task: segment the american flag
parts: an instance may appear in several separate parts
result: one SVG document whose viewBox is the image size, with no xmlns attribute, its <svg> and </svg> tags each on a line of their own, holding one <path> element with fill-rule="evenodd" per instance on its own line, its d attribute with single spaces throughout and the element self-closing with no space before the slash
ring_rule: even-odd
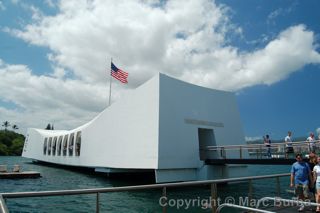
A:
<svg viewBox="0 0 320 213">
<path fill-rule="evenodd" d="M 128 77 L 128 73 L 118 68 L 111 62 L 111 76 L 112 76 L 118 80 L 123 83 L 128 83 L 127 79 Z"/>
</svg>

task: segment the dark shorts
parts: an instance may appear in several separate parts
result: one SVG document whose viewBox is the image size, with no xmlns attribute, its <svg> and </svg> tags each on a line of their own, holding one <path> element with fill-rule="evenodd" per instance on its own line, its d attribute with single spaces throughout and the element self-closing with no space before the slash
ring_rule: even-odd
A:
<svg viewBox="0 0 320 213">
<path fill-rule="evenodd" d="M 307 185 L 306 185 L 299 184 L 295 185 L 295 195 L 298 196 L 304 196 L 306 198 L 310 197 L 309 196 L 309 186 Z"/>
<path fill-rule="evenodd" d="M 294 153 L 294 151 L 293 147 L 286 147 L 286 153 Z"/>
</svg>

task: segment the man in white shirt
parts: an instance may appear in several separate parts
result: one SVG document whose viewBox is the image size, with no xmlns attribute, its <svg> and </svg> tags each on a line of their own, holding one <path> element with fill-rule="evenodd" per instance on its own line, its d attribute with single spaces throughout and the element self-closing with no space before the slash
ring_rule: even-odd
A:
<svg viewBox="0 0 320 213">
<path fill-rule="evenodd" d="M 285 137 L 286 153 L 286 158 L 289 152 L 290 153 L 294 153 L 293 144 L 292 146 L 292 141 L 291 137 L 292 133 L 291 131 L 288 131 L 288 135 Z"/>
<path fill-rule="evenodd" d="M 315 151 L 315 141 L 316 143 L 315 139 L 314 134 L 315 133 L 311 132 L 309 137 L 307 138 L 306 142 L 308 143 L 309 151 L 309 152 L 314 151 Z"/>
</svg>

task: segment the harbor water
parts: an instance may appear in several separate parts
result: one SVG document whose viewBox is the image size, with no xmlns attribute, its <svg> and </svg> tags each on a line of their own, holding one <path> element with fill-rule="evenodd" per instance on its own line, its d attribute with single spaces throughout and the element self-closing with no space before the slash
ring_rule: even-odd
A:
<svg viewBox="0 0 320 213">
<path fill-rule="evenodd" d="M 15 164 L 20 164 L 23 171 L 39 171 L 43 177 L 35 179 L 0 179 L 0 193 L 7 192 L 42 191 L 55 190 L 78 189 L 127 186 L 132 185 L 151 184 L 150 180 L 138 179 L 109 178 L 105 175 L 89 172 L 78 171 L 45 165 L 35 164 L 29 159 L 21 157 L 12 157 L 0 156 L 0 164 L 5 164 L 9 167 Z M 167 188 L 167 200 L 161 199 L 162 193 L 161 189 L 139 191 L 102 193 L 100 196 L 100 212 L 134 212 L 138 213 L 143 212 L 162 212 L 162 205 L 168 205 L 168 212 L 210 212 L 206 205 L 210 199 L 210 188 L 206 186 L 199 187 L 177 188 Z M 7 199 L 6 202 L 10 212 L 95 212 L 96 204 L 96 194 L 87 195 L 21 198 Z M 218 196 L 221 203 L 226 201 L 245 204 L 248 193 L 248 182 L 228 184 L 218 186 Z M 276 183 L 275 179 L 266 179 L 262 180 L 253 181 L 253 198 L 257 199 L 267 196 L 276 196 Z M 290 172 L 290 165 L 250 165 L 247 169 L 252 176 L 285 173 Z M 280 197 L 290 198 L 293 196 L 288 192 L 289 186 L 289 177 L 280 178 L 281 192 Z M 221 212 L 237 212 L 236 210 L 226 209 Z"/>
</svg>

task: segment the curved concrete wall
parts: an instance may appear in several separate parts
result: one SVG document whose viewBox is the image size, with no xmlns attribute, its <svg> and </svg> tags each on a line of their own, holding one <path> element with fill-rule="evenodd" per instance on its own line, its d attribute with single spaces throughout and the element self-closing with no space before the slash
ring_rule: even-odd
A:
<svg viewBox="0 0 320 213">
<path fill-rule="evenodd" d="M 159 87 L 158 78 L 157 76 L 135 90 L 131 91 L 129 95 L 108 107 L 92 121 L 85 125 L 70 131 L 57 131 L 34 129 L 29 129 L 27 139 L 22 156 L 48 162 L 77 166 L 96 167 L 121 168 L 150 169 L 156 169 L 158 164 L 158 140 L 159 98 L 158 93 Z M 81 149 L 80 156 L 56 156 L 43 154 L 43 144 L 46 137 L 52 137 L 74 133 L 75 134 L 81 130 Z"/>
<path fill-rule="evenodd" d="M 152 169 L 156 171 L 157 182 L 198 179 L 199 169 L 203 170 L 204 162 L 200 155 L 200 145 L 216 145 L 241 144 L 245 143 L 235 97 L 233 93 L 215 90 L 197 86 L 174 79 L 162 74 L 159 74 L 135 90 L 129 92 L 127 96 L 108 107 L 90 122 L 73 130 L 67 131 L 56 131 L 36 129 L 29 129 L 22 156 L 38 160 L 59 164 L 99 168 L 132 169 Z M 81 145 L 80 156 L 72 155 L 52 155 L 44 154 L 43 147 L 45 138 L 50 138 L 74 134 L 75 138 L 81 131 Z M 217 157 L 217 153 L 213 153 L 212 157 Z M 209 169 L 214 167 L 205 167 Z"/>
</svg>

